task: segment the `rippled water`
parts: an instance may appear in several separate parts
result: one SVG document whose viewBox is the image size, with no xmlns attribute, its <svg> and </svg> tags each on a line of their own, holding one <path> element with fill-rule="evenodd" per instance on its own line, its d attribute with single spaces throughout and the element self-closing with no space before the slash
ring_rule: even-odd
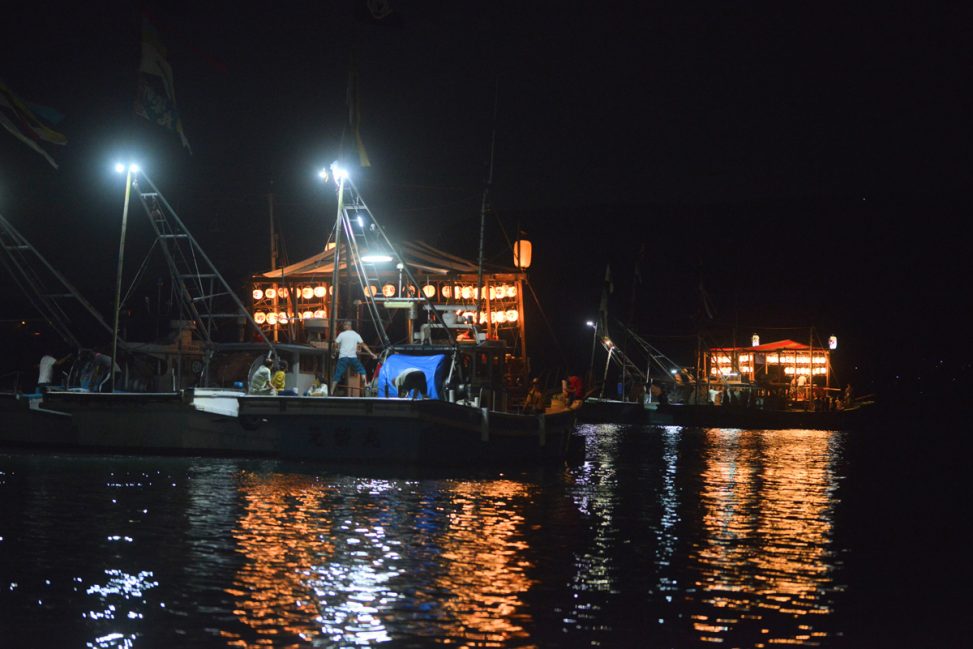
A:
<svg viewBox="0 0 973 649">
<path fill-rule="evenodd" d="M 848 433 L 815 431 L 756 431 L 590 426 L 581 428 L 588 451 L 581 466 L 498 473 L 427 475 L 404 470 L 348 469 L 302 464 L 186 458 L 0 455 L 0 646 L 154 647 L 159 646 L 425 646 L 437 643 L 476 647 L 681 646 L 771 647 L 775 645 L 836 646 L 855 631 L 861 604 L 877 593 L 845 568 L 860 533 L 845 508 Z"/>
</svg>

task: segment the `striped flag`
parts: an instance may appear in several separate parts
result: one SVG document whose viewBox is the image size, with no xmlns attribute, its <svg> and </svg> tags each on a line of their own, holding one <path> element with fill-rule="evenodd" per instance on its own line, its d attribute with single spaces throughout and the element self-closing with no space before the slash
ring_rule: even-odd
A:
<svg viewBox="0 0 973 649">
<path fill-rule="evenodd" d="M 172 69 L 167 60 L 167 52 L 159 37 L 158 32 L 147 16 L 143 14 L 142 33 L 142 48 L 137 95 L 135 105 L 135 113 L 156 124 L 178 133 L 183 144 L 191 154 L 191 148 L 183 130 L 182 122 L 177 110 L 174 89 Z"/>
<path fill-rule="evenodd" d="M 15 95 L 4 83 L 0 81 L 0 123 L 6 130 L 40 154 L 55 168 L 59 167 L 54 160 L 40 145 L 41 141 L 61 145 L 65 145 L 67 141 L 66 137 L 47 126 L 37 114 L 39 112 L 50 114 L 50 110 L 32 106 Z"/>
</svg>

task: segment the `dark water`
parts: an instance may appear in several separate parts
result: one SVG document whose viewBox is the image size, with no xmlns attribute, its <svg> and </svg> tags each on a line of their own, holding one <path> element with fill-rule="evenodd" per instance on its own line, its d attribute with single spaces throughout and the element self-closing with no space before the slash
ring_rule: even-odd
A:
<svg viewBox="0 0 973 649">
<path fill-rule="evenodd" d="M 345 469 L 312 465 L 190 458 L 0 455 L 0 647 L 394 646 L 559 647 L 969 646 L 943 554 L 961 551 L 953 521 L 941 518 L 948 508 L 926 479 L 932 473 L 916 463 L 933 460 L 913 443 L 875 434 L 811 431 L 755 431 L 583 426 L 588 453 L 582 466 L 473 474 L 415 474 L 405 470 Z"/>
</svg>

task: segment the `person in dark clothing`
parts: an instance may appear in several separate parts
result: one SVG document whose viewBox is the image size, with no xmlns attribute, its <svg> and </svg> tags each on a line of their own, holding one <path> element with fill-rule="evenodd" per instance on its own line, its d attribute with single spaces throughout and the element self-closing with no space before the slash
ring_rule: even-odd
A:
<svg viewBox="0 0 973 649">
<path fill-rule="evenodd" d="M 415 368 L 407 368 L 398 374 L 394 380 L 394 385 L 396 386 L 399 398 L 403 398 L 407 395 L 411 393 L 413 399 L 423 399 L 427 398 L 428 390 L 425 374 L 422 370 Z"/>
</svg>

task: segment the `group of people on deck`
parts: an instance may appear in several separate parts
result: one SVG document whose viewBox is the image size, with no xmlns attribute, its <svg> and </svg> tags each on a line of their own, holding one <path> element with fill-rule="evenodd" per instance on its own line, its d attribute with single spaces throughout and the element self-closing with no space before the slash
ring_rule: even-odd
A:
<svg viewBox="0 0 973 649">
<path fill-rule="evenodd" d="M 336 336 L 337 360 L 330 389 L 319 375 L 304 396 L 323 396 L 333 394 L 339 380 L 350 369 L 358 374 L 361 386 L 367 384 L 366 369 L 357 356 L 359 349 L 365 350 L 373 359 L 379 358 L 367 345 L 359 333 L 355 331 L 352 321 L 344 321 L 342 332 Z M 250 380 L 248 393 L 255 395 L 268 395 L 297 396 L 297 391 L 293 388 L 286 388 L 287 361 L 267 357 L 253 374 Z M 414 398 L 425 398 L 428 394 L 425 375 L 420 369 L 408 368 L 398 374 L 394 382 L 399 398 L 412 394 Z"/>
</svg>

